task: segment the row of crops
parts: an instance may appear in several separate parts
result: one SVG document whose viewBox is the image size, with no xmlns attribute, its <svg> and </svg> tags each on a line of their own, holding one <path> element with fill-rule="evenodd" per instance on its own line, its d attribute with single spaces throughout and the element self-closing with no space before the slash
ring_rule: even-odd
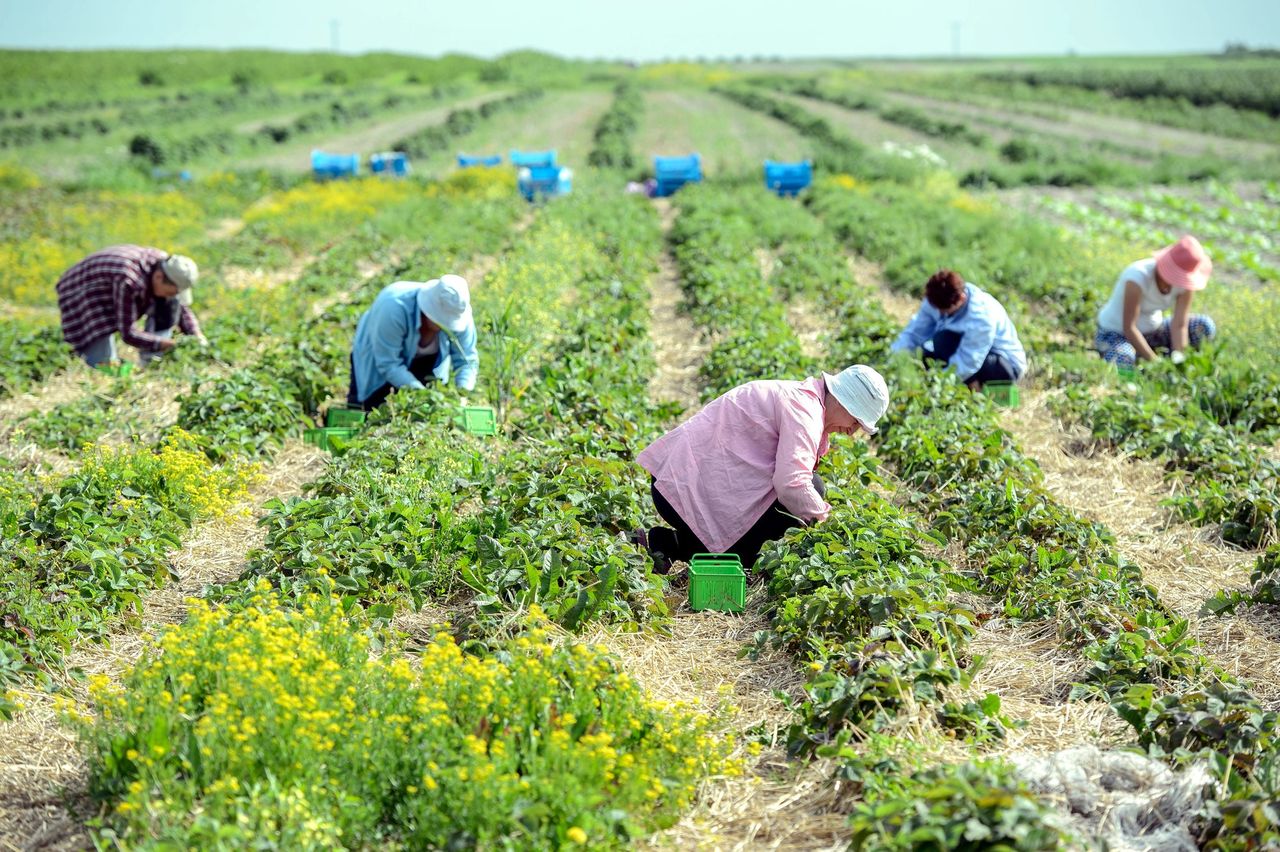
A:
<svg viewBox="0 0 1280 852">
<path fill-rule="evenodd" d="M 961 172 L 962 185 L 980 188 L 1003 188 L 1024 185 L 1081 186 L 1134 186 L 1214 179 L 1268 179 L 1274 174 L 1275 153 L 1268 159 L 1244 159 L 1224 153 L 1179 154 L 1168 150 L 1157 154 L 1105 139 L 1105 132 L 1093 141 L 1028 128 L 1011 119 L 991 118 L 985 124 L 999 129 L 1002 140 L 963 117 L 900 103 L 862 77 L 849 80 L 837 75 L 810 78 L 778 75 L 749 81 L 776 97 L 780 93 L 829 103 L 847 110 L 874 113 L 881 120 L 960 147 L 982 162 Z M 930 96 L 946 95 L 943 105 L 958 94 L 929 92 Z"/>
<path fill-rule="evenodd" d="M 759 770 L 750 753 L 778 745 L 797 762 L 823 757 L 853 844 L 865 848 L 1060 848 L 1080 828 L 1058 815 L 1008 745 L 1026 721 L 981 683 L 980 638 L 1021 626 L 1053 632 L 1079 666 L 1067 688 L 1047 700 L 1111 708 L 1126 744 L 1179 770 L 1211 779 L 1204 808 L 1184 815 L 1198 846 L 1257 849 L 1278 842 L 1276 714 L 1205 650 L 1104 528 L 1065 508 L 983 398 L 886 351 L 897 327 L 848 271 L 851 253 L 880 262 L 889 285 L 910 295 L 936 266 L 954 266 L 1007 302 L 1062 419 L 1085 427 L 1099 445 L 1159 460 L 1177 487 L 1179 513 L 1259 552 L 1278 537 L 1276 441 L 1280 418 L 1270 327 L 1235 328 L 1181 371 L 1158 367 L 1127 388 L 1084 353 L 1100 298 L 1099 274 L 1133 259 L 1121 239 L 1082 241 L 965 194 L 949 179 L 877 154 L 776 101 L 739 96 L 814 136 L 828 161 L 859 172 L 822 179 L 803 204 L 729 181 L 682 189 L 665 246 L 656 211 L 640 198 L 581 191 L 528 215 L 504 173 L 463 173 L 442 182 L 315 184 L 230 176 L 194 187 L 193 215 L 156 225 L 157 239 L 186 240 L 208 260 L 211 353 L 179 351 L 141 378 L 89 377 L 82 395 L 29 416 L 6 439 L 69 455 L 68 472 L 37 478 L 21 465 L 0 465 L 4 620 L 0 621 L 0 713 L 17 713 L 43 689 L 66 692 L 65 714 L 85 747 L 99 843 L 239 847 L 269 836 L 286 846 L 549 847 L 627 845 L 675 822 L 719 779 Z M 762 375 L 797 378 L 858 361 L 875 364 L 889 377 L 894 402 L 874 452 L 839 440 L 822 468 L 835 509 L 828 523 L 794 532 L 762 555 L 756 605 L 769 621 L 749 652 L 783 649 L 805 681 L 781 740 L 736 729 L 730 708 L 677 708 L 654 700 L 625 661 L 575 637 L 587 629 L 679 631 L 678 591 L 624 535 L 651 518 L 647 480 L 632 459 L 678 412 L 646 398 L 654 368 L 647 291 L 664 249 L 674 256 L 690 319 L 713 343 L 699 374 L 707 398 Z M 397 395 L 300 495 L 263 506 L 263 541 L 119 676 L 94 676 L 84 689 L 59 675 L 70 654 L 136 618 L 184 544 L 261 492 L 260 476 L 345 389 L 349 340 L 356 318 L 387 280 L 431 277 L 443 269 L 473 270 L 482 353 L 480 396 L 499 411 L 501 434 L 486 442 L 453 427 L 454 389 Z M 6 380 L 8 393 L 35 389 L 69 361 L 34 294 L 29 310 L 5 324 L 30 368 Z M 594 159 L 625 168 L 641 102 L 623 85 L 598 127 Z M 1219 612 L 1277 600 L 1275 548 L 1259 554 L 1253 589 L 1217 598 Z M 10 219 L 36 234 L 34 208 L 62 208 L 56 189 L 28 186 Z M 76 214 L 83 223 L 133 216 L 117 196 L 97 195 Z M 235 287 L 232 268 L 298 266 L 296 277 Z M 810 309 L 825 317 L 820 360 L 789 319 Z M 1267 298 L 1245 293 L 1211 306 L 1237 322 Z M 181 386 L 176 410 L 152 410 L 155 393 Z M 211 234 L 227 216 L 245 224 L 235 235 Z"/>
<path fill-rule="evenodd" d="M 486 393 L 509 417 L 507 433 L 493 446 L 450 429 L 449 401 L 438 390 L 392 404 L 302 497 L 269 507 L 265 545 L 251 554 L 243 578 L 219 587 L 118 682 L 104 677 L 89 684 L 94 716 L 72 707 L 90 747 L 90 792 L 108 806 L 103 836 L 122 842 L 233 843 L 270 834 L 293 846 L 390 839 L 414 845 L 516 843 L 523 846 L 616 843 L 664 824 L 689 802 L 700 777 L 742 771 L 733 738 L 711 729 L 711 718 L 655 703 L 609 657 L 559 634 L 592 622 L 641 623 L 665 613 L 660 583 L 639 551 L 616 535 L 620 526 L 639 522 L 644 489 L 628 459 L 654 433 L 663 412 L 642 401 L 649 371 L 646 282 L 660 245 L 656 215 L 638 200 L 621 197 L 568 203 L 538 217 L 485 277 L 479 308 L 485 333 Z M 324 375 L 324 400 L 346 376 L 324 358 L 345 358 L 346 337 L 336 334 L 339 316 L 348 326 L 377 288 L 371 281 L 346 301 L 278 333 L 282 347 L 182 399 L 180 423 L 159 445 L 130 447 L 127 468 L 92 491 L 81 480 L 102 475 L 91 460 L 58 489 L 15 500 L 9 518 L 24 530 L 78 480 L 80 498 L 104 513 L 121 541 L 74 541 L 78 528 L 42 545 L 105 549 L 137 538 L 156 539 L 154 557 L 173 552 L 186 531 L 178 524 L 160 536 L 153 525 L 182 483 L 135 469 L 165 463 L 176 439 L 201 466 L 192 474 L 206 490 L 264 456 L 315 408 L 305 378 Z M 501 245 L 519 210 L 510 203 L 454 196 L 447 204 L 415 202 L 413 214 L 433 216 L 433 244 L 398 262 L 404 272 L 463 264 L 483 246 Z M 448 603 L 462 623 L 419 644 L 387 628 L 393 612 Z M 54 650 L 32 646 L 28 630 L 6 635 L 6 653 L 37 666 L 50 663 Z M 256 405 L 219 405 L 206 394 L 234 392 L 241 371 L 253 373 Z M 76 564 L 55 568 L 70 592 L 96 585 Z M 244 421 L 276 407 L 291 411 L 295 423 Z M 119 598 L 134 603 L 150 582 L 144 579 Z M 220 509 L 242 492 L 228 486 Z"/>
<path fill-rule="evenodd" d="M 1280 210 L 1274 203 L 1274 183 L 1263 190 L 1271 195 L 1255 200 L 1245 200 L 1225 186 L 1210 184 L 1208 201 L 1161 189 L 1147 189 L 1131 197 L 1104 192 L 1089 200 L 1043 199 L 1039 206 L 1047 213 L 1073 225 L 1087 235 L 1103 233 L 1120 236 L 1133 243 L 1170 244 L 1186 231 L 1197 234 L 1221 268 L 1263 282 L 1280 281 L 1280 253 L 1273 237 L 1280 225 Z"/>
</svg>

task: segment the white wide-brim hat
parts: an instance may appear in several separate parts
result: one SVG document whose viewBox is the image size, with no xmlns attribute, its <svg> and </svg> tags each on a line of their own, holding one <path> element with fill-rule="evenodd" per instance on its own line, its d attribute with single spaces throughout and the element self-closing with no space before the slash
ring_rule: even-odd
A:
<svg viewBox="0 0 1280 852">
<path fill-rule="evenodd" d="M 193 303 L 193 288 L 198 278 L 198 266 L 191 258 L 181 255 L 171 255 L 160 263 L 164 274 L 178 289 L 176 297 L 180 305 L 189 306 Z"/>
<path fill-rule="evenodd" d="M 445 330 L 454 333 L 461 333 L 472 323 L 469 289 L 467 281 L 458 275 L 448 274 L 436 279 L 430 280 L 419 290 L 417 300 L 419 311 Z"/>
<path fill-rule="evenodd" d="M 883 377 L 874 369 L 865 365 L 853 365 L 834 375 L 823 373 L 827 389 L 848 412 L 859 421 L 870 435 L 878 432 L 877 422 L 887 410 L 889 401 L 888 389 Z"/>
</svg>

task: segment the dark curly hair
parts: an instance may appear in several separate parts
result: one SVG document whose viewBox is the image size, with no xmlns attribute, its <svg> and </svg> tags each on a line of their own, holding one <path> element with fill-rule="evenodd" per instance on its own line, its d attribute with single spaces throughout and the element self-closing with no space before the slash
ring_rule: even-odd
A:
<svg viewBox="0 0 1280 852">
<path fill-rule="evenodd" d="M 928 302 L 938 310 L 945 311 L 955 306 L 961 299 L 965 291 L 965 283 L 959 274 L 952 270 L 943 268 L 939 270 L 928 279 L 925 288 L 925 295 Z"/>
</svg>

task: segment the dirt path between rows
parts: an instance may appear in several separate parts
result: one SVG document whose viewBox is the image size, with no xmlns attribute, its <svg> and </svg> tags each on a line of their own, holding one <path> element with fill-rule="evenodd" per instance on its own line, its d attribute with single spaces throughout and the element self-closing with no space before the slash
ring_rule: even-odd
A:
<svg viewBox="0 0 1280 852">
<path fill-rule="evenodd" d="M 1228 618 L 1204 618 L 1198 613 L 1205 600 L 1221 589 L 1245 587 L 1256 554 L 1228 548 L 1213 540 L 1211 532 L 1176 522 L 1159 502 L 1173 492 L 1158 464 L 1103 452 L 1089 453 L 1087 435 L 1081 430 L 1068 430 L 1047 408 L 1053 393 L 1026 392 L 1019 408 L 1004 412 L 1001 425 L 1014 436 L 1023 453 L 1035 460 L 1045 473 L 1045 484 L 1061 504 L 1084 517 L 1105 525 L 1115 536 L 1119 551 L 1141 567 L 1145 580 L 1156 588 L 1161 601 L 1190 622 L 1191 633 L 1223 669 L 1249 682 L 1255 695 L 1270 708 L 1280 707 L 1280 618 L 1259 608 Z"/>
<path fill-rule="evenodd" d="M 875 297 L 890 318 L 904 326 L 912 319 L 919 308 L 921 302 L 903 295 L 889 285 L 881 265 L 857 254 L 850 252 L 846 258 L 854 281 L 874 290 Z"/>
<path fill-rule="evenodd" d="M 682 297 L 679 286 L 679 274 L 674 257 L 665 248 L 659 259 L 659 272 L 651 279 L 650 326 L 657 368 L 649 383 L 649 397 L 652 402 L 675 401 L 685 406 L 685 417 L 693 415 L 701 407 L 700 396 L 703 385 L 698 372 L 712 344 L 681 309 Z M 676 213 L 669 199 L 657 199 L 653 202 L 660 214 L 664 236 L 670 232 Z"/>
<path fill-rule="evenodd" d="M 745 614 L 738 616 L 709 612 L 677 611 L 668 627 L 631 634 L 601 627 L 590 640 L 606 645 L 621 661 L 623 666 L 656 700 L 685 703 L 712 713 L 726 735 L 738 737 L 734 754 L 749 766 L 743 777 L 710 779 L 703 783 L 696 803 L 674 826 L 647 839 L 645 845 L 655 848 L 774 849 L 838 849 L 848 847 L 847 808 L 839 806 L 848 790 L 832 778 L 832 766 L 826 762 L 795 763 L 784 754 L 785 729 L 793 717 L 774 691 L 794 697 L 802 696 L 804 679 L 794 658 L 779 652 L 763 652 L 758 659 L 740 658 L 740 652 L 769 623 L 760 613 L 766 601 L 758 588 L 748 600 Z M 653 401 L 675 400 L 687 405 L 683 420 L 700 408 L 698 370 L 711 345 L 680 307 L 679 277 L 674 258 L 665 250 L 651 284 L 651 327 L 657 367 L 648 390 Z M 655 200 L 665 235 L 669 232 L 676 213 L 668 199 Z M 750 738 L 769 744 L 759 756 L 749 756 L 746 747 Z M 677 574 L 671 603 L 684 607 L 682 580 Z M 726 712 L 718 708 L 729 701 L 738 710 Z"/>
</svg>

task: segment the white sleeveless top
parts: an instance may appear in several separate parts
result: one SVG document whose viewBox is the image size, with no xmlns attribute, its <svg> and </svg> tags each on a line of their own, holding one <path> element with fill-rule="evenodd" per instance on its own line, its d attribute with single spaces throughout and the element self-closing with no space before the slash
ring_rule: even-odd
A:
<svg viewBox="0 0 1280 852">
<path fill-rule="evenodd" d="M 1115 284 L 1110 299 L 1099 311 L 1097 320 L 1099 329 L 1124 334 L 1124 306 L 1126 282 L 1133 281 L 1139 286 L 1141 293 L 1137 322 L 1138 330 L 1144 334 L 1155 330 L 1162 325 L 1165 311 L 1172 309 L 1181 291 L 1173 287 L 1168 294 L 1162 294 L 1157 287 L 1155 275 L 1155 259 L 1152 257 L 1132 263 L 1121 273 Z"/>
</svg>

